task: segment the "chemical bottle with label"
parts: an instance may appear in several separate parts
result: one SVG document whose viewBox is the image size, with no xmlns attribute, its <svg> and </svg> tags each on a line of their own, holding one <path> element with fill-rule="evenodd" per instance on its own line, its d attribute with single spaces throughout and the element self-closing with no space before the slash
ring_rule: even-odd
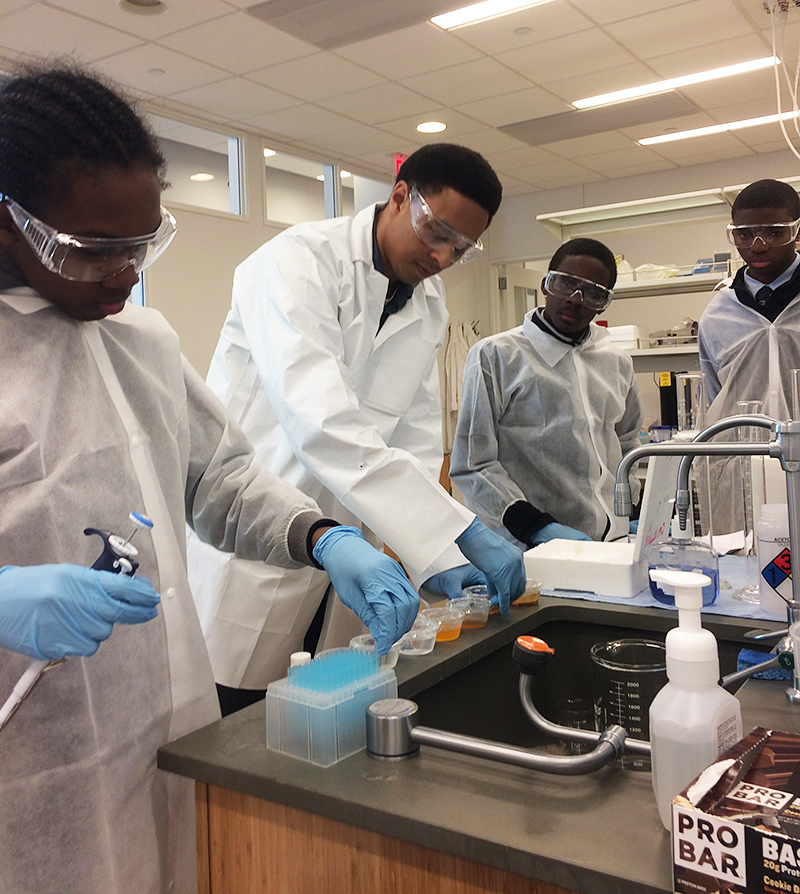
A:
<svg viewBox="0 0 800 894">
<path fill-rule="evenodd" d="M 653 787 L 661 821 L 668 830 L 671 825 L 671 802 L 699 773 L 714 762 L 720 754 L 739 740 L 742 734 L 741 712 L 738 700 L 719 685 L 720 672 L 717 644 L 714 635 L 701 626 L 702 590 L 711 583 L 704 574 L 668 569 L 652 569 L 649 574 L 655 582 L 674 590 L 680 626 L 670 630 L 666 637 L 666 661 L 668 682 L 656 695 L 650 707 L 650 733 Z"/>
<path fill-rule="evenodd" d="M 793 599 L 790 540 L 789 535 L 788 508 L 787 503 L 771 503 L 762 506 L 755 526 L 756 546 L 760 578 L 759 602 L 763 610 L 780 618 L 786 617 L 786 604 Z"/>
</svg>

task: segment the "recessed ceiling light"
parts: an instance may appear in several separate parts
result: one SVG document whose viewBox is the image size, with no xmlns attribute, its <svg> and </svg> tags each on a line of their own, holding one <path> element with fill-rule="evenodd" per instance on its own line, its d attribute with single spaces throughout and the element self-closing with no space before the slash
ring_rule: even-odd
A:
<svg viewBox="0 0 800 894">
<path fill-rule="evenodd" d="M 166 9 L 166 5 L 160 0 L 119 0 L 118 4 L 121 9 L 127 12 L 139 15 L 155 15 L 163 13 Z"/>
<path fill-rule="evenodd" d="M 644 146 L 720 133 L 740 129 L 794 119 L 800 117 L 800 112 L 794 111 L 779 114 L 748 119 L 672 133 L 665 133 L 657 136 L 640 139 L 638 143 Z"/>
<path fill-rule="evenodd" d="M 263 150 L 263 154 L 264 158 L 267 158 L 273 156 L 277 154 L 277 151 L 269 148 L 264 148 Z"/>
<path fill-rule="evenodd" d="M 210 181 L 214 179 L 214 175 L 212 173 L 204 172 L 200 172 L 190 175 L 190 180 L 197 182 L 205 182 Z"/>
<path fill-rule="evenodd" d="M 777 57 L 771 56 L 733 65 L 661 81 L 573 101 L 572 105 L 579 109 L 588 108 L 659 93 L 689 85 L 763 69 L 781 63 Z"/>
<path fill-rule="evenodd" d="M 417 125 L 416 130 L 422 133 L 439 133 L 445 130 L 447 125 L 441 122 L 430 121 L 428 122 L 424 122 Z"/>
<path fill-rule="evenodd" d="M 319 174 L 321 175 L 317 175 L 316 180 L 321 181 L 319 182 L 324 182 L 325 178 L 324 174 Z"/>
<path fill-rule="evenodd" d="M 443 29 L 452 29 L 484 21 L 543 4 L 552 0 L 485 0 L 481 2 L 432 17 L 430 21 Z"/>
<path fill-rule="evenodd" d="M 346 170 L 341 170 L 340 173 L 340 178 L 343 179 L 347 178 L 352 177 L 352 173 Z"/>
</svg>

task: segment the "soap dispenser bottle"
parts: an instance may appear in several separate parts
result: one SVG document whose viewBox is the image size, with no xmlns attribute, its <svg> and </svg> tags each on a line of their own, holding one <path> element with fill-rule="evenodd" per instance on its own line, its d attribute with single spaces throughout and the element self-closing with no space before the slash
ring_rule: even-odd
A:
<svg viewBox="0 0 800 894">
<path fill-rule="evenodd" d="M 689 531 L 681 529 L 676 518 L 672 521 L 670 537 L 651 544 L 645 552 L 645 559 L 649 569 L 658 568 L 670 568 L 678 570 L 700 572 L 706 575 L 711 581 L 703 590 L 702 597 L 704 607 L 716 603 L 719 592 L 719 581 L 718 558 L 717 552 L 702 542 L 691 538 Z M 674 605 L 674 597 L 663 589 L 652 577 L 649 590 L 656 600 L 668 605 Z"/>
<path fill-rule="evenodd" d="M 699 773 L 715 761 L 720 754 L 739 740 L 742 734 L 741 712 L 738 700 L 719 685 L 720 676 L 717 643 L 713 634 L 701 627 L 702 590 L 711 582 L 704 574 L 668 569 L 652 569 L 649 574 L 654 581 L 674 589 L 679 625 L 668 632 L 666 638 L 666 662 L 668 682 L 656 695 L 650 707 L 650 734 L 653 788 L 661 820 L 667 830 L 671 825 L 671 802 Z"/>
</svg>

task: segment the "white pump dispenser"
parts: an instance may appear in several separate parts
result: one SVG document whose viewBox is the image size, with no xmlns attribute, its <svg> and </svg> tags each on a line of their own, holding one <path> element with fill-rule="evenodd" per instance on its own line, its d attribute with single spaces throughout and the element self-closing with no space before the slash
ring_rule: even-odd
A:
<svg viewBox="0 0 800 894">
<path fill-rule="evenodd" d="M 674 588 L 679 626 L 670 630 L 666 637 L 666 661 L 668 682 L 655 697 L 650 708 L 650 738 L 652 753 L 652 782 L 660 817 L 665 828 L 670 829 L 671 802 L 699 773 L 715 761 L 720 754 L 739 740 L 742 734 L 741 712 L 738 700 L 719 685 L 720 672 L 717 644 L 714 635 L 701 626 L 702 589 L 712 583 L 707 575 L 670 569 L 651 569 L 652 580 Z"/>
</svg>

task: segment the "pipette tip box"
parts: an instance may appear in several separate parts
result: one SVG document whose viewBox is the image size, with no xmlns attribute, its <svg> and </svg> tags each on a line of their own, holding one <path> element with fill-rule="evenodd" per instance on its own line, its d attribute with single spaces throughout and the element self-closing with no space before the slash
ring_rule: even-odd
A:
<svg viewBox="0 0 800 894">
<path fill-rule="evenodd" d="M 291 755 L 323 767 L 328 767 L 366 747 L 366 708 L 377 700 L 397 697 L 397 681 L 393 670 L 380 668 L 378 657 L 354 650 L 340 649 L 333 655 L 323 654 L 304 668 L 293 668 L 292 671 L 309 669 L 312 678 L 294 681 L 298 674 L 269 683 L 266 696 L 266 744 L 268 749 Z M 376 659 L 370 667 L 354 668 L 356 677 L 335 688 L 328 687 L 337 683 L 337 673 L 325 673 L 328 669 L 323 661 L 340 665 L 332 670 L 338 672 L 343 664 L 348 664 L 351 672 L 357 661 L 347 655 Z"/>
</svg>

